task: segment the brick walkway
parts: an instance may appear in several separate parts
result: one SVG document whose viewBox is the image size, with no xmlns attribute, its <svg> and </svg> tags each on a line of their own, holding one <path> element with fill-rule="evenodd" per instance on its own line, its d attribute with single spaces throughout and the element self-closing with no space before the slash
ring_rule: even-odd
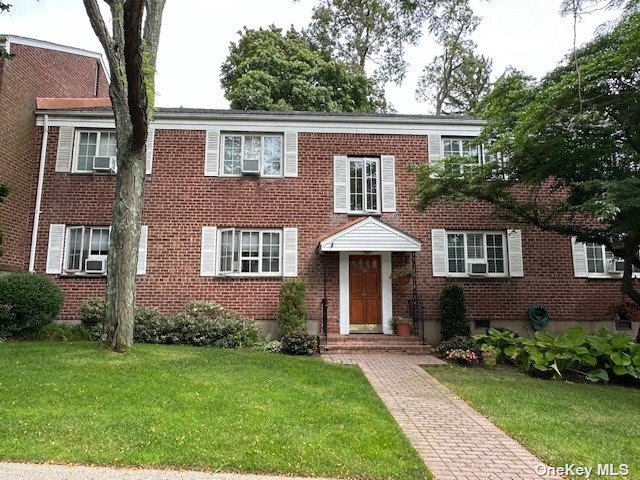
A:
<svg viewBox="0 0 640 480">
<path fill-rule="evenodd" d="M 404 432 L 438 480 L 500 479 L 533 480 L 552 477 L 541 477 L 534 470 L 542 462 L 422 369 L 419 365 L 436 365 L 445 363 L 431 355 L 345 354 L 324 355 L 325 361 L 359 365 Z"/>
</svg>

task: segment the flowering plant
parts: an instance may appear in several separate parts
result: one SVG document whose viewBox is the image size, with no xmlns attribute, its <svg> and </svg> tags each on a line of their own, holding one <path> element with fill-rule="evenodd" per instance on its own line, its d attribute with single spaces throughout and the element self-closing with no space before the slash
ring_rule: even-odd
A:
<svg viewBox="0 0 640 480">
<path fill-rule="evenodd" d="M 478 355 L 475 351 L 471 350 L 458 349 L 454 349 L 449 351 L 447 355 L 447 359 L 460 364 L 465 364 L 469 365 L 473 364 L 478 363 L 480 359 Z"/>
<path fill-rule="evenodd" d="M 625 298 L 621 303 L 613 304 L 609 307 L 610 317 L 611 315 L 612 320 L 640 320 L 640 306 L 636 305 L 634 302 L 627 298 Z"/>
</svg>

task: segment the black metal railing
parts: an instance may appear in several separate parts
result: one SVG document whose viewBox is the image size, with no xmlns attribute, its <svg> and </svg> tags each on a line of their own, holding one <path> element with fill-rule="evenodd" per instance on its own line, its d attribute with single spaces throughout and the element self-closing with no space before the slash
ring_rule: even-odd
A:
<svg viewBox="0 0 640 480">
<path fill-rule="evenodd" d="M 413 331 L 415 335 L 422 339 L 423 344 L 426 344 L 425 320 L 424 315 L 424 307 L 421 299 L 418 298 L 417 279 L 417 271 L 416 254 L 412 252 L 412 269 L 413 273 L 412 280 L 412 296 L 409 302 L 409 314 L 413 324 Z"/>
</svg>

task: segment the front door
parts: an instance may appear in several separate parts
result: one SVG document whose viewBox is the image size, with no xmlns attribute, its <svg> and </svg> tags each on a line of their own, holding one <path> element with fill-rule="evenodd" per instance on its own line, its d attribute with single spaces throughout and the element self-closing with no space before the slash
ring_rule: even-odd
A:
<svg viewBox="0 0 640 480">
<path fill-rule="evenodd" d="M 377 255 L 351 255 L 349 259 L 349 281 L 350 331 L 381 331 L 382 326 L 381 321 L 381 257 Z"/>
</svg>

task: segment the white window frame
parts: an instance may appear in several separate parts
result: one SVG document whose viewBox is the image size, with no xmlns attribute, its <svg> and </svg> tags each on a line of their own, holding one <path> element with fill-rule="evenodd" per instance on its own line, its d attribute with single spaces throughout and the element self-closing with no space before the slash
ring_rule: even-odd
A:
<svg viewBox="0 0 640 480">
<path fill-rule="evenodd" d="M 451 157 L 445 154 L 445 150 L 444 146 L 446 141 L 459 141 L 460 143 L 459 151 L 457 156 L 465 157 L 464 152 L 463 146 L 463 142 L 468 141 L 473 141 L 476 137 L 467 137 L 459 136 L 461 137 L 451 136 L 443 136 L 441 139 L 441 143 L 442 149 L 441 153 L 443 159 Z M 484 149 L 484 145 L 478 143 L 477 148 L 477 165 L 483 165 L 486 163 Z"/>
<path fill-rule="evenodd" d="M 510 276 L 509 267 L 509 261 L 507 235 L 507 231 L 481 230 L 445 230 L 445 256 L 446 276 L 451 277 L 466 278 L 478 276 L 484 277 L 503 278 Z M 488 235 L 500 235 L 502 238 L 503 261 L 504 269 L 504 273 L 489 273 L 487 268 L 487 273 L 480 275 L 472 275 L 468 273 L 468 263 L 488 263 L 488 248 L 486 239 Z M 464 267 L 466 272 L 449 272 L 449 254 L 448 235 L 463 235 Z M 483 234 L 483 246 L 484 262 L 468 257 L 467 236 L 471 234 Z"/>
<path fill-rule="evenodd" d="M 242 161 L 244 157 L 245 141 L 245 137 L 250 136 L 257 136 L 261 137 L 261 148 L 259 173 L 258 176 L 262 178 L 282 178 L 284 175 L 284 133 L 280 132 L 273 132 L 269 133 L 261 132 L 225 132 L 221 134 L 219 169 L 219 176 L 224 177 L 240 177 L 247 176 L 241 172 L 238 174 L 228 174 L 224 172 L 225 154 L 226 150 L 225 145 L 227 137 L 241 137 L 241 143 L 240 164 L 242 170 Z M 270 175 L 264 174 L 264 167 L 263 163 L 264 157 L 264 141 L 265 137 L 279 137 L 281 141 L 280 164 L 280 174 Z"/>
<path fill-rule="evenodd" d="M 110 239 L 111 227 L 106 225 L 100 226 L 91 226 L 74 225 L 66 227 L 65 238 L 65 243 L 63 261 L 63 267 L 62 274 L 88 275 L 85 271 L 85 260 L 95 260 L 106 259 L 108 255 L 91 255 L 91 242 L 94 230 L 98 230 L 109 229 L 109 245 L 110 243 Z M 81 230 L 80 263 L 80 269 L 72 269 L 68 268 L 68 262 L 71 246 L 69 241 L 71 232 L 73 230 Z M 86 258 L 83 258 L 85 243 L 85 232 L 89 229 L 88 252 Z M 106 273 L 100 275 L 106 275 Z"/>
<path fill-rule="evenodd" d="M 581 246 L 584 252 L 585 263 L 587 278 L 614 279 L 622 278 L 624 272 L 607 272 L 607 263 L 612 259 L 618 258 L 610 251 L 603 245 L 598 245 L 601 249 L 602 253 L 604 272 L 593 272 L 589 271 L 589 258 L 587 254 L 587 243 L 596 243 L 594 242 L 583 242 Z M 640 278 L 640 271 L 632 272 L 632 278 Z"/>
<path fill-rule="evenodd" d="M 115 135 L 115 130 L 103 129 L 102 130 L 96 129 L 77 129 L 75 133 L 73 155 L 72 168 L 71 173 L 81 173 L 79 174 L 95 173 L 93 169 L 87 170 L 79 170 L 78 165 L 79 147 L 81 134 L 86 133 L 97 133 L 96 142 L 96 153 L 99 153 L 100 138 L 103 133 L 111 134 Z M 115 175 L 115 171 L 110 174 Z"/>
<path fill-rule="evenodd" d="M 381 214 L 381 190 L 382 186 L 381 179 L 381 161 L 380 157 L 347 157 L 347 214 Z M 363 210 L 351 210 L 351 184 L 350 167 L 352 162 L 362 162 L 362 200 Z M 367 161 L 374 161 L 376 164 L 376 201 L 377 209 L 371 209 L 367 208 L 367 200 L 368 194 L 366 178 L 366 169 L 365 165 Z"/>
<path fill-rule="evenodd" d="M 218 276 L 231 277 L 283 277 L 284 239 L 283 229 L 249 228 L 220 228 L 217 242 L 216 255 L 216 269 Z M 279 263 L 277 272 L 267 272 L 263 271 L 263 236 L 267 233 L 274 233 L 279 235 Z M 259 233 L 258 249 L 259 253 L 258 257 L 243 257 L 241 250 L 243 233 Z M 232 271 L 222 271 L 222 237 L 224 232 L 232 232 Z M 249 260 L 258 260 L 258 272 L 241 272 L 242 264 L 242 259 Z M 237 272 L 234 265 L 237 257 Z"/>
</svg>

